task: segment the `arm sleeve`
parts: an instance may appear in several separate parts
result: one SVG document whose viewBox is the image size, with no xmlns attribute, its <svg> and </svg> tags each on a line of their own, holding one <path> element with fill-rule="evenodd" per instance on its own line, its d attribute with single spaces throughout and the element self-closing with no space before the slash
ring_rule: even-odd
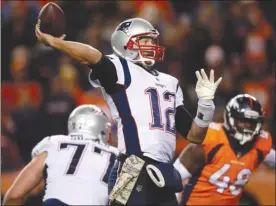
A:
<svg viewBox="0 0 276 206">
<path fill-rule="evenodd" d="M 31 154 L 32 158 L 33 158 L 39 155 L 44 152 L 49 150 L 51 146 L 50 137 L 49 135 L 48 137 L 46 137 L 37 144 L 33 149 Z"/>
<path fill-rule="evenodd" d="M 93 65 L 88 66 L 91 68 L 89 75 L 89 81 L 92 86 L 97 88 L 98 87 L 103 87 L 108 94 L 110 94 L 114 93 L 123 88 L 125 82 L 124 77 L 124 73 L 123 66 L 120 59 L 117 56 L 113 55 L 102 55 L 102 57 L 98 63 Z"/>
<path fill-rule="evenodd" d="M 176 168 L 179 172 L 183 181 L 185 179 L 187 178 L 190 178 L 192 175 L 191 174 L 183 164 L 181 163 L 179 158 L 176 158 L 178 159 L 174 162 L 173 166 L 174 164 L 175 170 Z"/>
<path fill-rule="evenodd" d="M 176 129 L 185 139 L 191 127 L 193 121 L 193 117 L 192 116 L 186 109 L 183 104 L 181 105 L 180 105 L 176 108 L 175 123 Z"/>
<path fill-rule="evenodd" d="M 184 106 L 184 100 L 182 90 L 178 83 L 177 85 L 176 98 L 176 108 L 175 123 L 176 129 L 185 139 L 190 129 L 194 118 L 192 116 L 187 110 Z"/>
</svg>

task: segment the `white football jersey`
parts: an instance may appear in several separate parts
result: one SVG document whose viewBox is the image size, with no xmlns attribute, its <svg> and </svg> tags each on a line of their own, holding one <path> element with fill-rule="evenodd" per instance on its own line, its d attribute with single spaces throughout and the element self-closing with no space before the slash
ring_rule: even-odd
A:
<svg viewBox="0 0 276 206">
<path fill-rule="evenodd" d="M 117 149 L 111 146 L 102 146 L 90 140 L 84 140 L 82 135 L 57 135 L 46 137 L 33 148 L 32 157 L 34 157 L 47 150 L 48 154 L 45 162 L 46 182 L 46 187 L 45 194 L 43 201 L 53 198 L 57 199 L 69 205 L 107 205 L 108 201 L 108 189 L 107 184 L 109 172 L 113 165 L 117 153 Z"/>
<path fill-rule="evenodd" d="M 161 162 L 170 162 L 173 158 L 176 144 L 175 113 L 178 106 L 183 104 L 183 95 L 177 79 L 165 73 L 157 72 L 158 75 L 154 75 L 137 65 L 131 62 L 113 55 L 106 55 L 113 63 L 115 65 L 118 79 L 117 83 L 125 86 L 126 89 L 111 95 L 105 94 L 105 98 L 110 108 L 113 118 L 117 125 L 118 147 L 120 152 L 133 153 L 138 152 L 138 150 L 142 151 L 144 155 Z M 90 83 L 95 87 L 101 87 L 99 81 L 89 79 Z"/>
</svg>

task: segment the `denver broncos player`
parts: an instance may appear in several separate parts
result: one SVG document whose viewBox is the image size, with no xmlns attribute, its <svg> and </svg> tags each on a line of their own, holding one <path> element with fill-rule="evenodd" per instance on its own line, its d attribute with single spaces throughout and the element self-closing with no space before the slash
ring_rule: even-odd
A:
<svg viewBox="0 0 276 206">
<path fill-rule="evenodd" d="M 206 137 L 201 145 L 195 145 L 191 144 L 186 147 L 174 164 L 181 174 L 183 179 L 189 178 L 189 182 L 185 186 L 182 195 L 180 205 L 238 205 L 242 192 L 244 186 L 247 182 L 255 168 L 263 161 L 271 167 L 275 167 L 275 150 L 272 149 L 272 139 L 269 132 L 262 130 L 263 118 L 263 112 L 260 103 L 254 97 L 247 94 L 240 94 L 231 99 L 227 105 L 225 111 L 224 120 L 224 124 L 214 123 L 210 124 Z"/>
<path fill-rule="evenodd" d="M 196 92 L 199 98 L 197 115 L 194 121 L 187 113 L 184 107 L 182 92 L 177 79 L 169 75 L 157 71 L 154 67 L 155 62 L 163 59 L 165 49 L 158 45 L 158 32 L 148 21 L 138 18 L 132 18 L 119 24 L 112 35 L 111 44 L 114 54 L 106 55 L 91 46 L 75 42 L 63 41 L 64 36 L 59 38 L 43 33 L 36 26 L 36 37 L 42 42 L 67 54 L 92 68 L 89 77 L 90 83 L 95 87 L 103 87 L 104 95 L 118 128 L 118 148 L 122 154 L 114 166 L 110 178 L 110 192 L 116 181 L 118 187 L 114 188 L 111 198 L 113 202 L 117 201 L 123 204 L 135 202 L 137 204 L 161 204 L 161 202 L 177 202 L 173 193 L 182 189 L 180 176 L 174 168 L 171 162 L 175 152 L 176 136 L 176 129 L 191 142 L 198 144 L 204 139 L 208 126 L 212 119 L 215 107 L 212 101 L 216 90 L 221 80 L 214 81 L 214 72 L 211 71 L 209 79 L 203 69 L 196 72 L 198 80 L 196 87 Z M 192 125 L 189 132 L 183 130 L 183 124 Z M 158 173 L 161 183 L 156 180 L 152 170 Z M 175 186 L 162 183 L 175 182 Z M 129 172 L 129 167 L 136 167 L 131 170 L 136 174 Z M 155 182 L 150 186 L 146 184 Z M 117 180 L 117 174 L 121 175 Z M 166 173 L 171 175 L 162 176 Z M 148 164 L 155 165 L 147 167 Z M 119 196 L 124 196 L 123 200 Z M 126 170 L 122 169 L 125 165 Z"/>
<path fill-rule="evenodd" d="M 82 105 L 73 110 L 69 117 L 68 124 L 68 135 L 57 135 L 46 137 L 33 148 L 32 155 L 32 160 L 21 172 L 5 196 L 4 201 L 4 205 L 16 204 L 17 205 L 22 205 L 24 199 L 32 189 L 36 187 L 43 179 L 43 175 L 46 174 L 46 186 L 45 195 L 43 199 L 43 205 L 107 205 L 108 201 L 108 176 L 111 168 L 114 163 L 117 153 L 117 149 L 107 145 L 107 141 L 110 133 L 110 124 L 106 115 L 97 107 L 93 105 Z"/>
</svg>

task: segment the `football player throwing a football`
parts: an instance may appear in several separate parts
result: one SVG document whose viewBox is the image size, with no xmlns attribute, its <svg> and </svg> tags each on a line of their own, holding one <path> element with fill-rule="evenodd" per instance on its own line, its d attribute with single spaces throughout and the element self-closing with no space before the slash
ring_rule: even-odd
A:
<svg viewBox="0 0 276 206">
<path fill-rule="evenodd" d="M 159 72 L 154 66 L 156 61 L 163 61 L 165 49 L 158 44 L 159 32 L 146 20 L 139 18 L 132 18 L 124 21 L 118 25 L 111 37 L 111 46 L 114 54 L 106 55 L 89 45 L 64 40 L 64 36 L 57 38 L 41 32 L 36 25 L 36 35 L 39 41 L 66 54 L 91 68 L 89 79 L 92 86 L 102 88 L 107 102 L 118 129 L 118 147 L 121 153 L 112 170 L 109 180 L 110 203 L 131 204 L 176 204 L 175 192 L 179 192 L 183 190 L 180 175 L 174 168 L 172 162 L 174 155 L 176 143 L 176 130 L 193 143 L 201 144 L 205 137 L 208 127 L 212 120 L 215 109 L 213 101 L 216 89 L 221 81 L 221 77 L 215 82 L 213 69 L 208 77 L 203 69 L 196 72 L 197 82 L 195 90 L 199 99 L 196 117 L 192 118 L 184 108 L 183 95 L 177 79 L 167 74 Z M 184 124 L 190 125 L 190 131 L 183 130 Z"/>
</svg>

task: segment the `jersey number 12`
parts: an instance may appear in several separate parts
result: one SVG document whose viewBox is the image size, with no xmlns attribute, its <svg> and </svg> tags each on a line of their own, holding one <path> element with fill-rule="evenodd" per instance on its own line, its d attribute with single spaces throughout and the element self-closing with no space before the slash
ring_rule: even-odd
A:
<svg viewBox="0 0 276 206">
<path fill-rule="evenodd" d="M 174 134 L 176 133 L 175 125 L 172 125 L 170 119 L 170 117 L 175 115 L 175 109 L 170 107 L 165 110 L 166 111 L 161 111 L 160 104 L 160 98 L 158 92 L 156 88 L 150 87 L 145 90 L 145 94 L 148 94 L 150 98 L 151 107 L 151 111 L 153 119 L 151 123 L 150 124 L 150 129 L 157 129 L 164 130 L 169 133 Z M 167 91 L 166 90 L 163 94 L 163 99 L 170 102 L 172 100 L 170 99 L 175 97 L 175 94 L 171 92 Z M 164 112 L 166 120 L 165 121 L 165 126 L 164 128 L 164 124 L 162 121 L 162 113 L 160 112 Z"/>
</svg>

